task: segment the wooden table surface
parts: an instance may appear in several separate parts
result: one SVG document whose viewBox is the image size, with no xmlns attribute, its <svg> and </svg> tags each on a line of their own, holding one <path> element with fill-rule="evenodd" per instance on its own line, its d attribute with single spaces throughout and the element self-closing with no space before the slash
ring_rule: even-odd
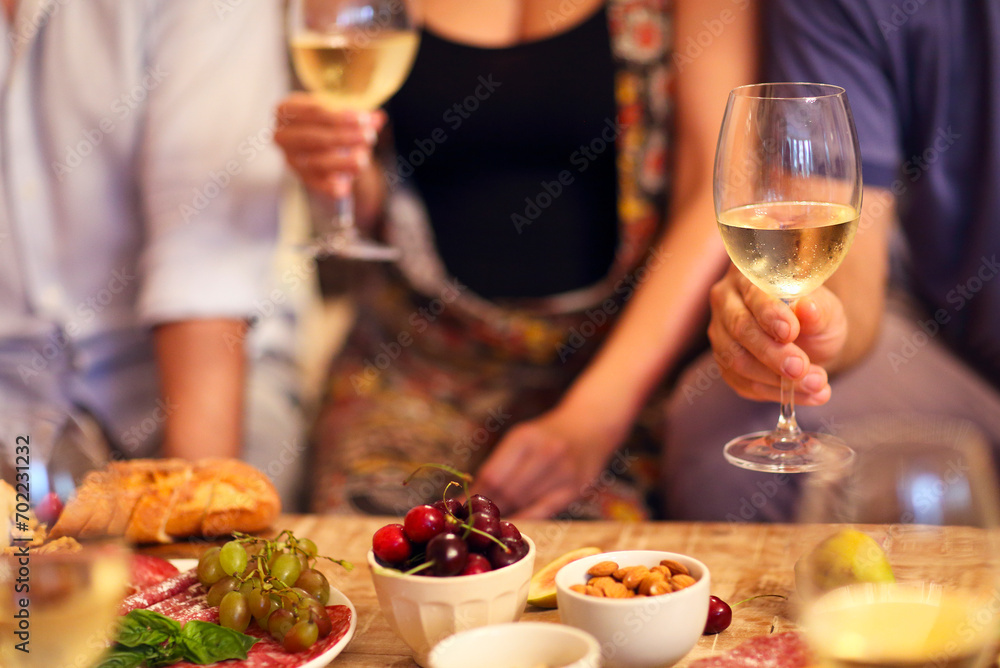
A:
<svg viewBox="0 0 1000 668">
<path fill-rule="evenodd" d="M 732 626 L 721 634 L 702 637 L 695 648 L 678 666 L 682 668 L 695 659 L 729 650 L 750 637 L 794 629 L 791 597 L 794 592 L 793 566 L 807 540 L 830 530 L 822 527 L 744 523 L 647 523 L 519 521 L 516 525 L 535 541 L 537 550 L 535 570 L 572 549 L 592 545 L 607 551 L 626 549 L 658 549 L 684 553 L 705 562 L 712 575 L 712 593 L 731 603 L 762 594 L 778 594 L 789 598 L 764 597 L 735 607 Z M 275 527 L 292 529 L 297 536 L 314 539 L 323 555 L 350 560 L 356 566 L 350 573 L 328 562 L 321 566 L 333 585 L 351 599 L 358 613 L 358 625 L 354 638 L 332 665 L 339 668 L 387 666 L 409 668 L 416 666 L 406 645 L 393 634 L 380 612 L 365 558 L 374 532 L 383 524 L 399 520 L 390 518 L 290 515 L 281 517 Z M 521 620 L 559 622 L 559 610 L 541 610 L 528 605 Z M 193 545 L 178 545 L 161 548 L 157 552 L 166 556 L 192 556 Z"/>
</svg>

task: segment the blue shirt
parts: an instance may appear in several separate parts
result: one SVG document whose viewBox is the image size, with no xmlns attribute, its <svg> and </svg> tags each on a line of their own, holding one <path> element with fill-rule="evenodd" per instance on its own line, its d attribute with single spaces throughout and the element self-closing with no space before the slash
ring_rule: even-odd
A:
<svg viewBox="0 0 1000 668">
<path fill-rule="evenodd" d="M 995 385 L 1000 383 L 1000 162 L 1000 0 L 774 0 L 766 4 L 765 24 L 766 62 L 765 78 L 772 81 L 805 80 L 837 84 L 846 88 L 860 138 L 865 185 L 888 189 L 897 196 L 899 220 L 910 251 L 909 280 L 913 291 L 928 311 L 924 329 L 941 335 Z"/>
</svg>

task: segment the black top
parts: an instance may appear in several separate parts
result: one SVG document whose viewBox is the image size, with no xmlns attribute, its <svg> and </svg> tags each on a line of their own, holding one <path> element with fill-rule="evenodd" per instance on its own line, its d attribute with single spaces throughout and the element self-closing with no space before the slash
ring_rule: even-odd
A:
<svg viewBox="0 0 1000 668">
<path fill-rule="evenodd" d="M 385 105 L 394 127 L 399 175 L 409 178 L 426 203 L 439 251 L 448 271 L 478 294 L 490 298 L 540 297 L 587 286 L 607 275 L 617 244 L 617 181 L 614 144 L 616 113 L 613 85 L 614 74 L 606 13 L 603 9 L 581 24 L 554 37 L 505 48 L 482 48 L 452 42 L 425 31 L 414 67 L 403 88 Z"/>
</svg>

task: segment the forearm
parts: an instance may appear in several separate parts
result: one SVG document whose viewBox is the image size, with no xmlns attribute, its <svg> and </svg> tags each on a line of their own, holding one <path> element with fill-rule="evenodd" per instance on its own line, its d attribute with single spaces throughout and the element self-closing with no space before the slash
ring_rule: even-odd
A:
<svg viewBox="0 0 1000 668">
<path fill-rule="evenodd" d="M 826 286 L 839 297 L 843 305 L 849 328 L 847 340 L 841 352 L 824 366 L 830 374 L 849 368 L 862 359 L 873 346 L 879 332 L 884 312 L 889 268 L 889 241 L 895 221 L 895 198 L 888 190 L 876 188 L 866 188 L 864 195 L 863 211 L 854 243 L 840 268 L 827 282 Z"/>
<path fill-rule="evenodd" d="M 191 459 L 208 456 L 237 457 L 241 450 L 246 363 L 243 344 L 246 333 L 246 323 L 238 319 L 207 319 L 166 323 L 155 327 L 153 335 L 162 395 L 170 407 L 165 424 L 163 455 Z"/>
</svg>

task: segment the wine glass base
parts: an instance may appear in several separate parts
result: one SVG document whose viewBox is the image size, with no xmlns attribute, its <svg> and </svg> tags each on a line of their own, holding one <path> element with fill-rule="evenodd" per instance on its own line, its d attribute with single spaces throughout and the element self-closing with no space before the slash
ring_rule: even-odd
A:
<svg viewBox="0 0 1000 668">
<path fill-rule="evenodd" d="M 317 257 L 337 257 L 349 259 L 369 261 L 395 262 L 401 258 L 401 252 L 399 248 L 385 245 L 358 237 L 336 237 L 318 247 Z"/>
<path fill-rule="evenodd" d="M 808 432 L 802 432 L 796 441 L 783 440 L 772 431 L 761 431 L 737 437 L 724 446 L 724 455 L 731 464 L 750 470 L 777 473 L 803 473 L 845 467 L 853 461 L 854 452 L 840 439 L 828 434 Z"/>
</svg>

